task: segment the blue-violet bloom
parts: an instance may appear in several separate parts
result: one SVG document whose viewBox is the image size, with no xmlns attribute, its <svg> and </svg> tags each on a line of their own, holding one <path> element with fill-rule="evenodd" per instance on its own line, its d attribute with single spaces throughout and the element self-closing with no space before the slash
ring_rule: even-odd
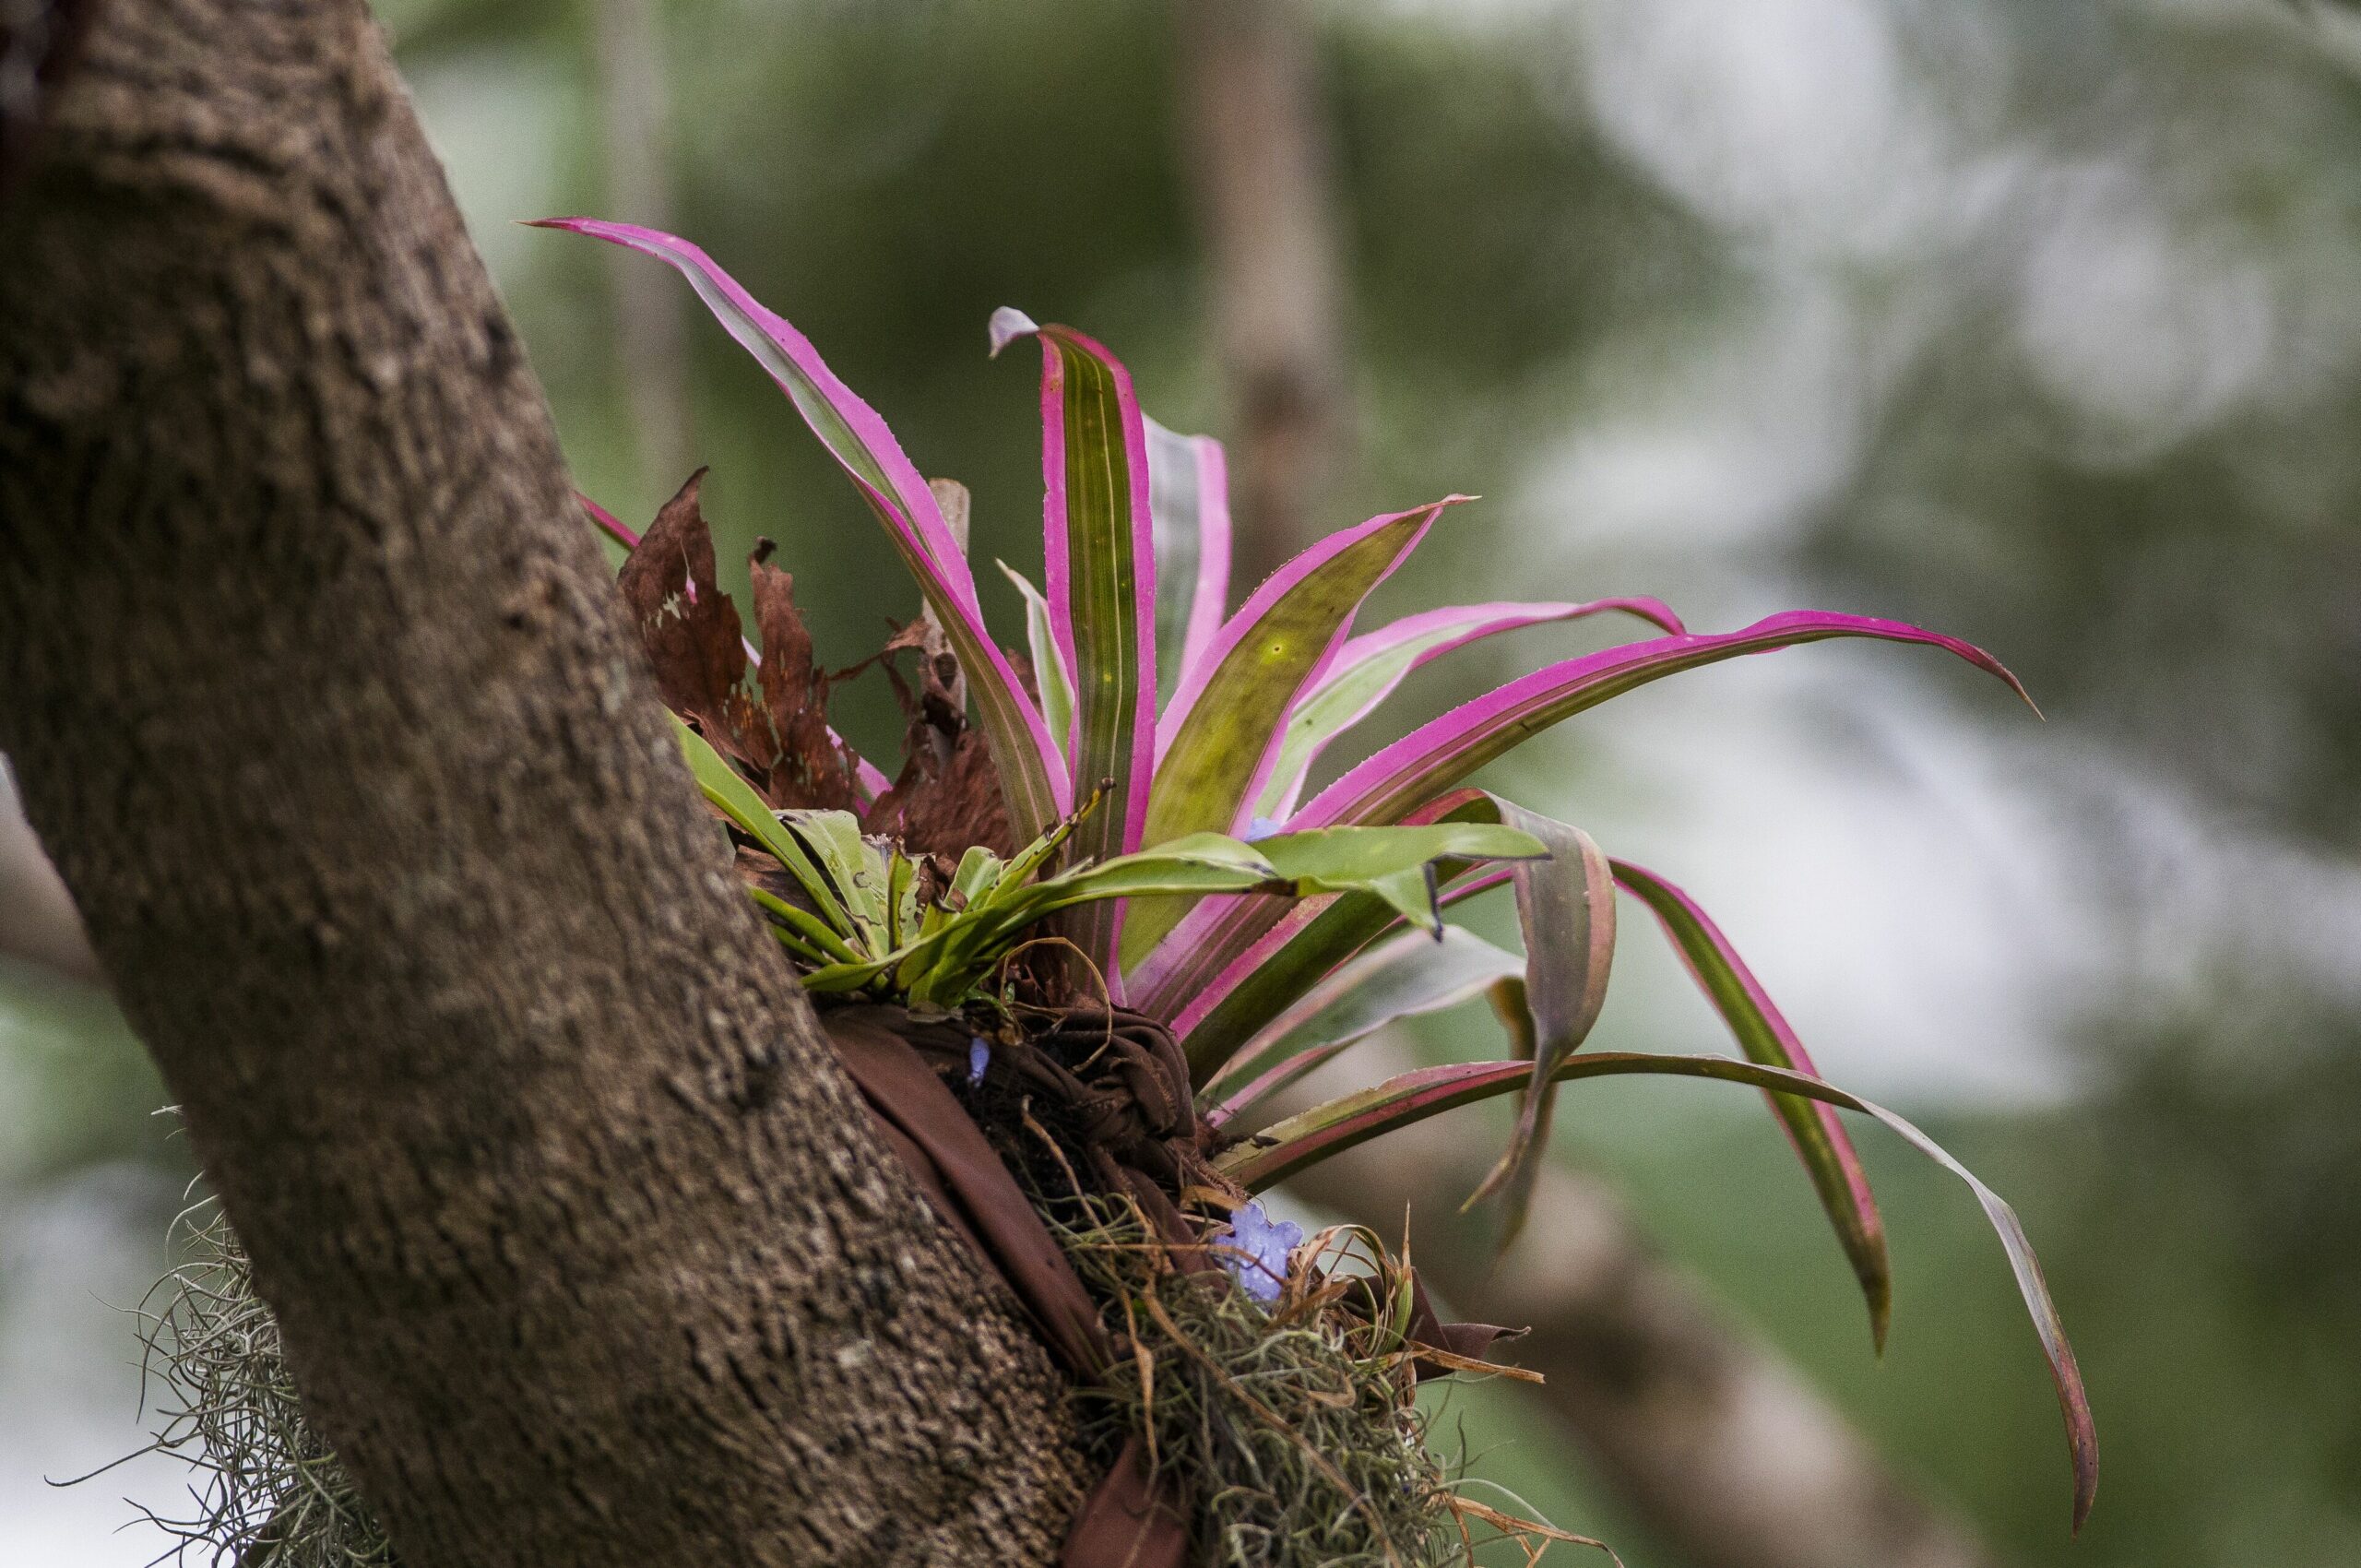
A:
<svg viewBox="0 0 2361 1568">
<path fill-rule="evenodd" d="M 1231 1215 L 1231 1232 L 1220 1260 L 1243 1289 L 1255 1300 L 1267 1305 L 1278 1298 L 1288 1271 L 1290 1252 L 1303 1241 L 1303 1230 L 1295 1221 L 1273 1221 L 1258 1201 L 1251 1201 Z"/>
</svg>

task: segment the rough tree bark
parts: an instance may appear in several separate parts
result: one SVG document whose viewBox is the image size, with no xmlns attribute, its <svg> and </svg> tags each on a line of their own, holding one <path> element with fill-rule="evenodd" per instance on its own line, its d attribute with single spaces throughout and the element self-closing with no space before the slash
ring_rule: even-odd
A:
<svg viewBox="0 0 2361 1568">
<path fill-rule="evenodd" d="M 832 1063 L 798 987 L 736 893 L 571 497 L 540 398 L 360 0 L 114 0 L 104 10 L 0 244 L 0 740 L 126 1013 L 155 1054 L 281 1323 L 310 1408 L 412 1562 L 440 1567 L 1046 1562 L 1085 1481 L 1050 1364 L 1007 1298 L 931 1219 Z"/>
</svg>

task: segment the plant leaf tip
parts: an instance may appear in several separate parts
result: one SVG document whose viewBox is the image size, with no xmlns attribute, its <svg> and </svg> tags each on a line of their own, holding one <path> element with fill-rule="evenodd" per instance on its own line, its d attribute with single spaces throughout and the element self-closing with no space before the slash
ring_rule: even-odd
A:
<svg viewBox="0 0 2361 1568">
<path fill-rule="evenodd" d="M 2095 1502 L 2099 1463 L 2095 1423 L 2077 1369 L 2070 1395 L 2061 1388 L 2060 1396 L 2066 1414 L 2074 1487 L 2070 1536 L 2080 1537 Z"/>
<path fill-rule="evenodd" d="M 1960 645 L 1967 649 L 1970 660 L 2004 682 L 2038 719 L 2046 720 L 2046 716 L 2023 682 L 2002 660 L 1979 646 L 1972 644 Z"/>
<path fill-rule="evenodd" d="M 1036 334 L 1039 329 L 1038 324 L 1025 313 L 1012 306 L 1003 306 L 996 309 L 990 319 L 988 329 L 990 357 L 995 357 L 1015 338 Z"/>
</svg>

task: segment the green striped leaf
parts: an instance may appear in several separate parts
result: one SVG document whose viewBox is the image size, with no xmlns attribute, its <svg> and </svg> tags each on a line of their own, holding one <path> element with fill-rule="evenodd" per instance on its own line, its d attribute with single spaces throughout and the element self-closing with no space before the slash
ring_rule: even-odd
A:
<svg viewBox="0 0 2361 1568">
<path fill-rule="evenodd" d="M 1078 801 L 1103 785 L 1107 795 L 1075 831 L 1076 853 L 1103 862 L 1141 847 L 1154 751 L 1156 715 L 1156 565 L 1145 426 L 1127 370 L 1103 345 L 1066 327 L 1037 327 L 1020 313 L 1003 308 L 991 318 L 993 353 L 1019 336 L 1036 336 L 1044 352 L 1041 386 L 1045 500 L 1045 590 L 1055 642 L 1072 676 L 1074 713 L 1065 742 L 1073 797 Z M 1071 935 L 1094 963 L 1110 969 L 1124 908 L 1112 902 L 1095 906 L 1075 921 Z"/>
<path fill-rule="evenodd" d="M 1057 642 L 1050 608 L 1044 596 L 1023 574 L 1001 561 L 999 567 L 1025 600 L 1028 655 L 1033 665 L 1044 719 L 1062 757 L 1074 722 L 1074 690 L 1065 654 Z"/>
<path fill-rule="evenodd" d="M 1320 675 L 1344 641 L 1358 606 L 1422 539 L 1449 500 L 1409 512 L 1384 516 L 1335 534 L 1293 558 L 1251 596 L 1186 674 L 1158 724 L 1158 758 L 1146 816 L 1145 841 L 1151 844 L 1197 831 L 1235 832 L 1278 756 L 1288 711 L 1304 687 Z M 1187 911 L 1187 903 L 1169 901 L 1133 909 L 1123 949 L 1126 969 L 1139 963 Z"/>
<path fill-rule="evenodd" d="M 1446 927 L 1440 941 L 1411 931 L 1372 946 L 1335 969 L 1278 1016 L 1238 1054 L 1222 1077 L 1198 1095 L 1210 1123 L 1219 1126 L 1390 1022 L 1453 1007 L 1482 994 L 1498 980 L 1523 973 L 1525 960 L 1458 927 Z"/>
</svg>

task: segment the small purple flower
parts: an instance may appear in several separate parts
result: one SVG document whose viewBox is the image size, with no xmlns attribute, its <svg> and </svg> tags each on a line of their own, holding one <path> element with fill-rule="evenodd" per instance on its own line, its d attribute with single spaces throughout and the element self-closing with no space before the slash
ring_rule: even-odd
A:
<svg viewBox="0 0 2361 1568">
<path fill-rule="evenodd" d="M 1243 836 L 1244 841 L 1254 842 L 1275 836 L 1283 830 L 1281 825 L 1273 818 L 1258 815 L 1251 818 L 1250 823 Z"/>
<path fill-rule="evenodd" d="M 1230 1234 L 1220 1262 L 1252 1298 L 1267 1305 L 1278 1298 L 1288 1271 L 1290 1252 L 1304 1241 L 1300 1226 L 1291 1221 L 1273 1221 L 1258 1201 L 1251 1201 L 1231 1215 Z"/>
<path fill-rule="evenodd" d="M 968 1051 L 967 1082 L 971 1090 L 979 1086 L 984 1079 L 991 1056 L 990 1042 L 980 1036 L 971 1037 Z"/>
</svg>

